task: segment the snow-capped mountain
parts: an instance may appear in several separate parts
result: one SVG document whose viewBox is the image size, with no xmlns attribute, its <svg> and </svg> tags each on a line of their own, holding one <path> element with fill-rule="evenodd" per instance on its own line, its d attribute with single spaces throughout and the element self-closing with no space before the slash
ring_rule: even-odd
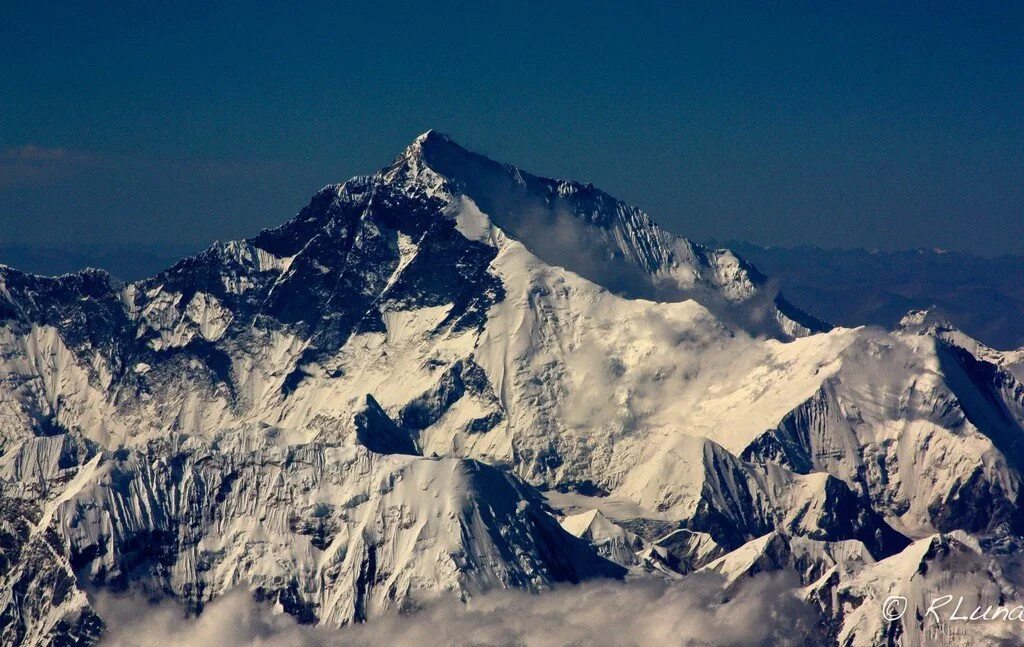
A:
<svg viewBox="0 0 1024 647">
<path fill-rule="evenodd" d="M 1020 494 L 1024 449 L 1024 388 L 1014 375 L 1015 360 L 944 327 L 908 323 L 897 330 L 831 328 L 788 303 L 754 267 L 727 250 L 710 250 L 659 228 L 647 215 L 586 184 L 546 179 L 486 159 L 431 131 L 416 139 L 387 169 L 325 188 L 291 221 L 246 240 L 217 245 L 148 279 L 124 286 L 98 270 L 48 279 L 0 266 L 0 439 L 4 543 L 20 557 L 2 563 L 0 598 L 6 640 L 34 645 L 61 639 L 93 640 L 103 628 L 84 591 L 93 586 L 141 588 L 174 596 L 194 610 L 239 585 L 305 622 L 337 627 L 448 596 L 466 599 L 493 588 L 545 589 L 555 582 L 598 577 L 682 577 L 694 571 L 715 572 L 740 587 L 739 574 L 794 569 L 836 641 L 871 645 L 878 637 L 864 602 L 907 579 L 864 574 L 893 560 L 914 560 L 921 542 L 944 533 L 1013 536 L 1022 530 Z M 907 630 L 886 637 L 897 643 L 923 634 Z"/>
</svg>

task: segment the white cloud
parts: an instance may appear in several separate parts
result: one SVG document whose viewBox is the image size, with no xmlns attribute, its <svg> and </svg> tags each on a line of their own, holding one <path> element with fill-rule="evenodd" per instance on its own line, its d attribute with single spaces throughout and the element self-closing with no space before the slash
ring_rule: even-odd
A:
<svg viewBox="0 0 1024 647">
<path fill-rule="evenodd" d="M 108 631 L 101 644 L 105 647 L 148 647 L 152 646 L 199 647 L 234 647 L 271 645 L 283 647 L 302 647 L 328 644 L 328 634 L 315 628 L 299 625 L 291 616 L 275 611 L 272 607 L 258 604 L 245 589 L 236 589 L 208 605 L 198 617 L 187 618 L 181 606 L 169 601 L 151 603 L 141 595 L 117 595 L 101 592 L 91 596 L 96 610 L 108 625 Z"/>
<path fill-rule="evenodd" d="M 433 605 L 410 614 L 394 614 L 338 631 L 298 625 L 289 617 L 257 604 L 245 590 L 235 591 L 210 604 L 199 618 L 185 619 L 179 607 L 169 603 L 150 605 L 140 598 L 99 594 L 96 606 L 111 628 L 104 645 L 120 647 L 163 645 L 235 647 L 245 645 L 317 646 L 331 644 L 360 645 L 510 645 L 529 647 L 549 647 L 575 645 L 767 645 L 803 644 L 815 630 L 816 616 L 791 593 L 794 582 L 783 576 L 760 574 L 726 603 L 720 603 L 720 582 L 710 577 L 692 576 L 677 584 L 646 580 L 623 583 L 603 581 L 563 587 L 536 596 L 512 590 L 477 596 L 468 604 L 449 602 Z"/>
</svg>

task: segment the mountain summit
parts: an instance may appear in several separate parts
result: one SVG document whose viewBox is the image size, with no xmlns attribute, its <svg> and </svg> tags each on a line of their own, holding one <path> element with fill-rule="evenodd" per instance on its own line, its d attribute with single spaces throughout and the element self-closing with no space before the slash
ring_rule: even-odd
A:
<svg viewBox="0 0 1024 647">
<path fill-rule="evenodd" d="M 662 229 L 645 212 L 624 203 L 589 184 L 539 177 L 464 149 L 447 136 L 432 129 L 417 138 L 384 174 L 384 178 L 424 179 L 429 187 L 440 178 L 447 192 L 466 197 L 500 229 L 523 244 L 546 263 L 561 266 L 622 296 L 662 301 L 695 300 L 733 322 L 761 334 L 786 337 L 827 330 L 829 326 L 792 306 L 768 284 L 766 278 L 748 263 L 727 250 L 712 250 Z"/>
<path fill-rule="evenodd" d="M 659 228 L 646 214 L 588 185 L 536 176 L 467 151 L 445 136 L 430 130 L 378 173 L 323 188 L 293 219 L 246 240 L 219 243 L 145 280 L 124 285 L 95 270 L 51 279 L 0 267 L 0 535 L 9 557 L 0 558 L 0 636 L 5 644 L 94 643 L 104 628 L 85 591 L 95 587 L 135 587 L 172 596 L 194 612 L 240 585 L 303 622 L 338 627 L 452 596 L 463 600 L 497 587 L 536 591 L 593 577 L 685 577 L 695 570 L 721 577 L 730 591 L 764 570 L 786 570 L 800 583 L 799 596 L 821 619 L 822 635 L 841 644 L 866 645 L 922 635 L 920 627 L 878 624 L 878 607 L 890 591 L 921 592 L 944 582 L 1010 596 L 1018 585 L 1004 560 L 1024 529 L 1020 496 L 1024 454 L 1024 388 L 1013 374 L 1019 364 L 943 327 L 909 325 L 899 330 L 831 328 L 791 306 L 756 269 L 730 252 L 705 248 Z M 974 571 L 957 571 L 944 555 L 968 555 Z"/>
</svg>

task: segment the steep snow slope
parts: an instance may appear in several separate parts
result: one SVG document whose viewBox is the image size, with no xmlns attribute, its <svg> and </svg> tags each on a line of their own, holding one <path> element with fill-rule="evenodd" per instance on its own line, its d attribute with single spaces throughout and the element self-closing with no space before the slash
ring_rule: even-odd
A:
<svg viewBox="0 0 1024 647">
<path fill-rule="evenodd" d="M 847 481 L 853 488 L 869 496 L 877 509 L 891 518 L 898 527 L 914 537 L 961 528 L 973 531 L 991 530 L 1006 522 L 1020 528 L 1019 490 L 1024 436 L 1024 389 L 1010 374 L 933 335 L 866 333 L 840 355 L 841 368 L 828 378 L 814 395 L 742 451 L 744 457 L 754 460 L 770 460 L 800 472 L 827 471 Z"/>
<path fill-rule="evenodd" d="M 824 601 L 839 622 L 838 643 L 853 647 L 886 644 L 919 645 L 980 645 L 1019 644 L 1024 638 L 1024 631 L 1019 620 L 963 620 L 980 607 L 976 617 L 987 611 L 991 617 L 1000 605 L 1007 605 L 1007 611 L 1020 603 L 1017 582 L 1010 583 L 1004 570 L 1008 560 L 1004 557 L 993 559 L 974 540 L 959 533 L 951 535 L 940 534 L 921 539 L 899 554 L 870 565 L 855 574 L 840 576 L 832 572 L 807 589 L 811 599 Z M 883 602 L 891 596 L 899 596 L 907 601 L 901 618 L 888 622 L 882 615 Z M 950 618 L 959 606 L 958 619 Z"/>
<path fill-rule="evenodd" d="M 337 625 L 366 619 L 393 608 L 407 609 L 443 595 L 469 596 L 498 586 L 540 590 L 555 582 L 599 575 L 615 577 L 622 571 L 561 530 L 535 492 L 511 476 L 474 461 L 377 454 L 358 446 L 334 447 L 317 444 L 274 446 L 274 435 L 249 428 L 228 433 L 211 443 L 178 436 L 139 450 L 96 453 L 80 466 L 67 455 L 81 450 L 69 437 L 29 439 L 0 468 L 3 477 L 24 484 L 9 494 L 24 497 L 45 488 L 43 510 L 29 534 L 67 541 L 65 560 L 87 584 L 125 586 L 137 582 L 151 591 L 170 593 L 194 609 L 242 583 L 303 621 Z M 81 612 L 77 606 L 64 611 L 53 602 L 56 617 Z M 62 604 L 81 606 L 85 599 L 79 594 Z M 20 568 L 43 568 L 26 556 Z"/>
</svg>

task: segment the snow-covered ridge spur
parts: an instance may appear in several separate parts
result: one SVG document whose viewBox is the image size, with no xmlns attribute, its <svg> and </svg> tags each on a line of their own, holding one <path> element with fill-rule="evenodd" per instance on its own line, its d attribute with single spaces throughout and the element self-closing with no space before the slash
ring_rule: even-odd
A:
<svg viewBox="0 0 1024 647">
<path fill-rule="evenodd" d="M 875 644 L 893 627 L 872 625 L 861 575 L 871 567 L 871 596 L 914 581 L 914 570 L 871 566 L 931 559 L 933 546 L 966 546 L 983 561 L 1019 534 L 1024 394 L 1009 366 L 944 328 L 832 329 L 788 304 L 754 268 L 728 251 L 706 249 L 660 229 L 647 215 L 587 185 L 541 178 L 468 152 L 443 135 L 428 131 L 380 173 L 325 188 L 291 221 L 244 241 L 216 245 L 147 280 L 123 286 L 97 270 L 49 279 L 0 268 L 0 462 L 7 536 L 20 557 L 2 572 L 6 637 L 31 644 L 57 636 L 95 637 L 103 626 L 82 590 L 87 586 L 141 587 L 173 596 L 194 609 L 241 585 L 305 622 L 336 626 L 451 595 L 466 599 L 492 588 L 544 589 L 554 582 L 597 576 L 685 577 L 693 571 L 716 572 L 734 587 L 749 573 L 783 569 L 796 573 L 827 634 L 851 644 Z"/>
</svg>

